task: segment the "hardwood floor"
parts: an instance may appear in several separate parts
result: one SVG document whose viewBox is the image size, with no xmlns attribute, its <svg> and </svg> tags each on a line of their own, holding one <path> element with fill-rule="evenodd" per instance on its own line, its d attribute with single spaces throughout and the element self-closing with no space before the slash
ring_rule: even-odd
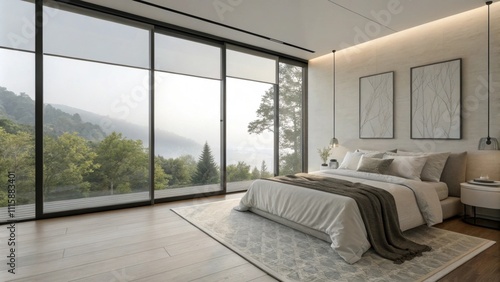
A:
<svg viewBox="0 0 500 282">
<path fill-rule="evenodd" d="M 277 281 L 265 273 L 237 255 L 173 213 L 170 208 L 242 197 L 242 193 L 223 196 L 219 196 L 106 212 L 20 223 L 16 223 L 16 263 L 15 274 L 9 273 L 6 256 L 10 253 L 7 243 L 10 235 L 7 224 L 0 227 L 0 281 L 172 281 Z M 496 244 L 446 276 L 440 281 L 499 281 L 500 273 L 500 245 Z M 463 223 L 458 217 L 437 226 L 444 229 L 498 241 L 500 240 L 500 231 L 473 226 Z"/>
</svg>

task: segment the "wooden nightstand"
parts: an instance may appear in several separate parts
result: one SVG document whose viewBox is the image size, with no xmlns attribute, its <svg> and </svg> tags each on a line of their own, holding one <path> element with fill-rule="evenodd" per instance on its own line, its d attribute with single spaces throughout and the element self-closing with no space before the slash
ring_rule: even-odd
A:
<svg viewBox="0 0 500 282">
<path fill-rule="evenodd" d="M 487 186 L 477 185 L 469 183 L 461 183 L 461 201 L 464 205 L 464 215 L 463 220 L 468 223 L 472 224 L 496 229 L 500 229 L 500 221 L 491 219 L 483 218 L 476 214 L 476 207 L 492 209 L 496 210 L 500 210 L 500 187 L 492 186 Z M 472 206 L 472 216 L 467 215 L 467 206 Z"/>
</svg>

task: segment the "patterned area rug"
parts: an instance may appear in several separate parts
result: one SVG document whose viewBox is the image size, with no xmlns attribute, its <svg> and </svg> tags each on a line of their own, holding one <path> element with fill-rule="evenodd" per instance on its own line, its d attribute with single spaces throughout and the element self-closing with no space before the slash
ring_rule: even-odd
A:
<svg viewBox="0 0 500 282">
<path fill-rule="evenodd" d="M 352 265 L 347 263 L 335 253 L 328 243 L 252 213 L 236 211 L 232 208 L 238 205 L 239 199 L 225 201 L 194 206 L 171 209 L 191 223 L 263 270 L 278 279 L 284 281 L 434 281 L 440 278 L 496 242 L 435 228 L 423 226 L 404 232 L 408 238 L 422 244 L 426 244 L 432 246 L 432 251 L 423 253 L 424 255 L 398 265 L 380 257 L 370 250 L 364 254 L 361 260 Z"/>
</svg>

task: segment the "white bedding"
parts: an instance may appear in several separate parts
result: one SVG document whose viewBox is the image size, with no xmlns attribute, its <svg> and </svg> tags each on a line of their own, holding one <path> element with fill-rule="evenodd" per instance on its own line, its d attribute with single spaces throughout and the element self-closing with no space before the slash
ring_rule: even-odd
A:
<svg viewBox="0 0 500 282">
<path fill-rule="evenodd" d="M 234 209 L 241 211 L 247 211 L 252 207 L 327 234 L 331 240 L 331 246 L 346 262 L 351 263 L 357 262 L 370 247 L 363 221 L 356 203 L 353 199 L 342 196 L 266 180 L 255 180 L 241 200 L 239 206 Z M 443 183 L 415 181 L 392 176 L 337 169 L 310 173 L 312 174 L 343 179 L 353 182 L 358 182 L 384 189 L 392 194 L 396 203 L 400 225 L 403 231 L 423 224 L 432 225 L 442 222 L 442 212 L 435 186 L 447 185 Z"/>
</svg>

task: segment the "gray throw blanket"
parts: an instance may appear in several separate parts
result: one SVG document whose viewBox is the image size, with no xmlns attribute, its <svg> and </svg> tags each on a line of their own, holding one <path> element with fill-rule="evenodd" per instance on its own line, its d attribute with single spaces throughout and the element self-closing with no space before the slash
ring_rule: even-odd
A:
<svg viewBox="0 0 500 282">
<path fill-rule="evenodd" d="M 382 189 L 359 183 L 354 183 L 344 180 L 319 176 L 303 173 L 293 175 L 279 176 L 266 179 L 273 181 L 336 194 L 352 198 L 356 201 L 367 232 L 369 242 L 376 253 L 399 264 L 416 256 L 420 256 L 422 252 L 432 250 L 429 246 L 419 244 L 409 240 L 404 237 L 400 228 L 396 206 L 393 196 L 388 192 Z"/>
</svg>

